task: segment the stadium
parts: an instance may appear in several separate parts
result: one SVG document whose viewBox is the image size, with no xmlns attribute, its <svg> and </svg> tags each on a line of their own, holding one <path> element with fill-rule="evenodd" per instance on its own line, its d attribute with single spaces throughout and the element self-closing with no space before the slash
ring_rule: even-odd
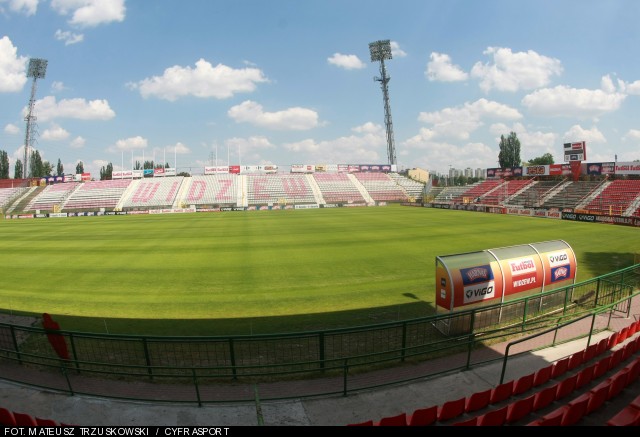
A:
<svg viewBox="0 0 640 437">
<path fill-rule="evenodd" d="M 561 344 L 587 340 L 570 357 L 559 357 L 541 368 L 557 366 L 553 377 L 477 408 L 475 415 L 463 405 L 485 389 L 437 406 L 432 424 L 447 425 L 468 420 L 478 422 L 481 412 L 505 402 L 503 424 L 526 424 L 545 419 L 545 415 L 562 417 L 574 399 L 595 397 L 596 388 L 621 371 L 626 376 L 615 405 L 613 396 L 587 415 L 587 401 L 577 419 L 565 418 L 565 424 L 577 424 L 600 411 L 602 424 L 631 404 L 638 373 L 637 295 L 640 278 L 637 229 L 640 224 L 640 171 L 634 163 L 587 163 L 486 170 L 489 177 L 473 185 L 444 187 L 417 182 L 388 165 L 292 165 L 289 173 L 272 166 L 206 167 L 201 175 L 177 176 L 169 169 L 115 173 L 110 180 L 83 180 L 82 175 L 3 181 L 0 196 L 4 217 L 0 232 L 8 246 L 4 254 L 5 280 L 1 292 L 6 323 L 0 324 L 0 338 L 3 379 L 56 392 L 149 402 L 207 405 L 346 395 L 475 368 Z M 440 306 L 436 259 L 487 251 L 530 250 L 535 242 L 560 244 L 576 258 L 564 280 L 515 293 L 449 307 Z M 596 369 L 595 357 L 606 357 L 612 371 L 568 391 L 563 402 L 556 393 L 546 409 L 520 406 L 540 395 L 533 389 L 570 379 L 575 383 L 582 368 Z M 517 343 L 517 353 L 497 347 L 507 341 Z M 517 404 L 525 413 L 505 414 Z M 404 422 L 408 424 L 414 411 L 405 410 Z M 336 426 L 361 422 L 354 418 Z"/>
</svg>

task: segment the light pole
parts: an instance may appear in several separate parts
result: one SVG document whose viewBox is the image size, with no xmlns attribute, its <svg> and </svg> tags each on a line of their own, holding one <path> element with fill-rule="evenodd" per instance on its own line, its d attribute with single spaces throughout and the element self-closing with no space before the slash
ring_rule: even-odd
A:
<svg viewBox="0 0 640 437">
<path fill-rule="evenodd" d="M 36 118 L 33 114 L 35 103 L 35 95 L 37 87 L 36 83 L 38 78 L 45 78 L 48 61 L 44 59 L 31 58 L 29 61 L 27 77 L 32 77 L 33 79 L 27 115 L 25 118 L 26 124 L 26 128 L 24 150 L 24 161 L 23 176 L 25 180 L 28 176 L 28 168 L 29 150 L 34 140 L 35 122 Z"/>
<path fill-rule="evenodd" d="M 390 40 L 380 40 L 369 44 L 371 62 L 380 62 L 380 77 L 374 77 L 374 81 L 380 82 L 383 93 L 384 106 L 385 110 L 385 120 L 388 154 L 388 161 L 390 165 L 395 166 L 397 165 L 392 123 L 388 89 L 388 83 L 391 79 L 387 75 L 384 61 L 387 59 L 392 59 Z"/>
</svg>

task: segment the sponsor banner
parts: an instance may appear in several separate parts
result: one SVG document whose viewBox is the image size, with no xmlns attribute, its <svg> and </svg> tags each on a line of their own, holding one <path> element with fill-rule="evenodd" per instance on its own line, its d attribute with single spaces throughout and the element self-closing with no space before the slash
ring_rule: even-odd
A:
<svg viewBox="0 0 640 437">
<path fill-rule="evenodd" d="M 204 170 L 204 174 L 206 175 L 217 174 L 226 174 L 230 173 L 229 169 L 229 166 L 205 166 Z"/>
<path fill-rule="evenodd" d="M 326 172 L 327 170 L 327 165 L 323 164 L 316 164 L 315 167 L 316 172 Z"/>
<path fill-rule="evenodd" d="M 132 177 L 135 178 L 142 178 L 144 176 L 143 172 L 144 171 L 139 169 L 137 170 L 132 170 Z"/>
<path fill-rule="evenodd" d="M 326 165 L 325 166 L 325 171 L 328 172 L 332 172 L 334 173 L 339 171 L 340 166 L 336 164 L 328 164 Z"/>
<path fill-rule="evenodd" d="M 549 165 L 537 165 L 533 166 L 529 166 L 525 167 L 525 172 L 524 170 L 525 175 L 530 176 L 538 176 L 549 175 Z"/>
<path fill-rule="evenodd" d="M 135 214 L 133 215 L 142 214 L 149 214 L 149 211 L 147 210 L 140 210 L 136 211 L 129 211 L 126 213 L 131 214 Z"/>
<path fill-rule="evenodd" d="M 35 218 L 46 218 L 49 216 L 46 214 L 35 214 Z"/>
<path fill-rule="evenodd" d="M 568 176 L 572 174 L 571 169 L 571 165 L 569 164 L 552 164 L 550 165 L 549 166 L 549 175 L 561 175 Z"/>
<path fill-rule="evenodd" d="M 465 305 L 495 298 L 495 285 L 494 281 L 490 281 L 485 283 L 467 286 L 464 287 L 463 301 L 463 305 Z"/>
<path fill-rule="evenodd" d="M 154 177 L 164 177 L 165 175 L 165 169 L 163 168 L 154 168 L 153 171 Z"/>
<path fill-rule="evenodd" d="M 537 289 L 541 292 L 544 280 L 542 264 L 539 256 L 527 256 L 524 257 L 501 260 L 500 263 L 504 277 L 505 288 L 504 289 L 504 295 L 510 295 Z"/>
<path fill-rule="evenodd" d="M 568 264 L 569 260 L 569 256 L 567 251 L 558 251 L 547 253 L 546 256 L 549 262 L 550 267 L 554 268 L 555 267 L 564 265 Z"/>
<path fill-rule="evenodd" d="M 295 205 L 295 209 L 315 209 L 319 208 L 319 205 L 317 204 L 302 204 L 300 205 Z"/>
<path fill-rule="evenodd" d="M 335 208 L 341 206 L 337 204 L 323 204 L 325 205 L 321 205 L 321 207 L 326 208 Z"/>
<path fill-rule="evenodd" d="M 66 217 L 69 215 L 66 213 L 51 213 L 50 212 L 49 217 L 56 218 L 61 218 Z"/>
<path fill-rule="evenodd" d="M 238 165 L 232 165 L 230 166 L 229 167 L 229 173 L 234 174 L 240 174 L 240 166 Z"/>
<path fill-rule="evenodd" d="M 143 177 L 152 177 L 154 174 L 154 169 L 143 169 Z"/>
<path fill-rule="evenodd" d="M 349 166 L 346 164 L 338 164 L 337 167 L 337 171 L 340 172 L 348 172 L 349 170 Z"/>
<path fill-rule="evenodd" d="M 460 272 L 462 279 L 464 285 L 475 284 L 481 282 L 486 282 L 494 279 L 493 272 L 490 265 L 486 264 L 486 265 L 477 266 L 469 268 L 460 269 Z"/>
<path fill-rule="evenodd" d="M 278 172 L 278 166 L 276 165 L 268 164 L 270 165 L 265 165 L 263 166 L 263 170 L 264 172 L 269 174 L 273 174 Z"/>
<path fill-rule="evenodd" d="M 164 168 L 165 176 L 176 176 L 176 169 L 174 168 Z"/>
<path fill-rule="evenodd" d="M 615 174 L 624 175 L 640 175 L 640 162 L 619 162 L 615 164 Z"/>
<path fill-rule="evenodd" d="M 305 171 L 305 166 L 302 164 L 292 164 L 291 167 L 291 173 L 304 173 Z"/>
<path fill-rule="evenodd" d="M 360 168 L 358 165 L 348 165 L 348 172 L 351 173 L 355 172 L 359 172 Z"/>
<path fill-rule="evenodd" d="M 571 268 L 569 264 L 561 266 L 552 268 L 551 271 L 551 275 L 550 282 L 554 283 L 559 281 L 568 280 L 571 276 Z"/>
</svg>

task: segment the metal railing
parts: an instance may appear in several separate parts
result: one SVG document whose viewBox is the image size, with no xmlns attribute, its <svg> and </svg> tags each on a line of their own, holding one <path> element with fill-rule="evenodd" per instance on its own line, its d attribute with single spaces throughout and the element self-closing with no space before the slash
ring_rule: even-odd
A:
<svg viewBox="0 0 640 437">
<path fill-rule="evenodd" d="M 499 304 L 448 314 L 360 327 L 285 334 L 197 337 L 172 337 L 101 334 L 59 330 L 54 332 L 63 337 L 68 347 L 69 359 L 60 359 L 49 342 L 46 329 L 11 324 L 0 324 L 0 378 L 67 393 L 152 401 L 211 403 L 255 400 L 254 390 L 260 389 L 260 399 L 267 400 L 338 394 L 399 383 L 462 369 L 504 358 L 488 345 L 537 333 L 554 332 L 554 341 L 563 342 L 608 329 L 611 313 L 618 312 L 629 314 L 631 301 L 640 288 L 640 263 L 633 266 L 565 287 Z M 565 323 L 593 317 L 593 322 L 573 331 L 570 339 L 558 335 Z M 528 341 L 521 352 L 540 347 Z M 446 325 L 446 332 L 438 328 Z"/>
</svg>

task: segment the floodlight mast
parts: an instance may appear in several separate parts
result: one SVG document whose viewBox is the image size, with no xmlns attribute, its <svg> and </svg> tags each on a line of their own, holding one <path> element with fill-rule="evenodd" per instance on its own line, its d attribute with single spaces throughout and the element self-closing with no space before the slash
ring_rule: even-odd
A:
<svg viewBox="0 0 640 437">
<path fill-rule="evenodd" d="M 37 87 L 37 79 L 44 78 L 46 74 L 46 70 L 48 61 L 44 59 L 32 58 L 29 61 L 27 77 L 32 77 L 33 79 L 27 115 L 25 118 L 26 124 L 26 128 L 24 150 L 23 175 L 24 179 L 28 178 L 28 174 L 29 170 L 28 166 L 29 150 L 33 143 L 35 136 L 35 122 L 37 118 L 33 113 L 35 102 L 35 95 Z"/>
<path fill-rule="evenodd" d="M 385 111 L 385 120 L 387 144 L 388 161 L 390 165 L 397 165 L 392 122 L 388 89 L 388 83 L 390 79 L 386 72 L 385 59 L 392 59 L 390 40 L 380 40 L 369 44 L 371 58 L 371 62 L 380 62 L 380 77 L 374 77 L 374 81 L 380 82 L 383 94 L 384 107 Z"/>
</svg>

